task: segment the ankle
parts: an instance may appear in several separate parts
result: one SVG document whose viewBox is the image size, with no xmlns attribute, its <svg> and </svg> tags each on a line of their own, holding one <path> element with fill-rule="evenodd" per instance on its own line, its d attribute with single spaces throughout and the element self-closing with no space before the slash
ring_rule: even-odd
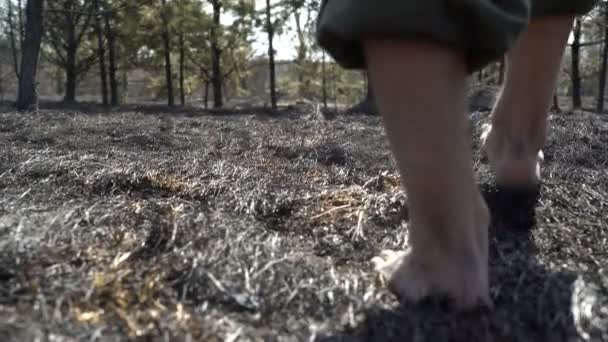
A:
<svg viewBox="0 0 608 342">
<path fill-rule="evenodd" d="M 547 119 L 547 114 L 549 110 L 549 103 L 542 99 L 526 93 L 519 89 L 514 90 L 512 86 L 511 87 L 505 86 L 490 116 L 492 127 L 503 136 L 510 140 L 519 140 L 529 146 L 540 149 L 544 143 L 548 126 Z"/>
<path fill-rule="evenodd" d="M 540 163 L 543 161 L 542 152 L 540 148 L 543 140 L 529 138 L 522 135 L 514 137 L 505 132 L 503 127 L 491 125 L 482 135 L 482 146 L 483 152 L 494 173 L 497 183 L 504 186 L 522 188 L 535 187 L 538 183 L 540 179 Z"/>
</svg>

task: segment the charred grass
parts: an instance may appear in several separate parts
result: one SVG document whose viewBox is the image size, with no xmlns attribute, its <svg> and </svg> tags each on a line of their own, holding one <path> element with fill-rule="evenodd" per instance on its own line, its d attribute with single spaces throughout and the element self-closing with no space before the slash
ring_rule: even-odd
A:
<svg viewBox="0 0 608 342">
<path fill-rule="evenodd" d="M 539 194 L 511 194 L 493 186 L 487 167 L 475 158 L 480 184 L 492 208 L 491 251 L 491 289 L 495 310 L 458 315 L 444 309 L 442 301 L 400 304 L 376 281 L 368 261 L 379 249 L 403 247 L 407 226 L 407 203 L 378 117 L 339 117 L 329 121 L 307 113 L 287 112 L 279 116 L 256 113 L 205 115 L 199 112 L 123 110 L 68 110 L 57 108 L 26 114 L 5 111 L 0 114 L 0 341 L 52 340 L 57 341 L 95 340 L 212 341 L 608 341 L 608 119 L 575 113 L 553 116 L 541 189 Z M 480 125 L 487 118 L 477 113 L 472 121 L 473 144 L 476 151 Z"/>
</svg>

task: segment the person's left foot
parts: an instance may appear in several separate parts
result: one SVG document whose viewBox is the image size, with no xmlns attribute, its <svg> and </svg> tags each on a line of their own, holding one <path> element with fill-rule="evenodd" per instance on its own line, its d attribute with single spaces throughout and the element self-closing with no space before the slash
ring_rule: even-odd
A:
<svg viewBox="0 0 608 342">
<path fill-rule="evenodd" d="M 540 166 L 544 158 L 542 150 L 533 148 L 523 140 L 514 140 L 509 138 L 504 134 L 493 128 L 492 124 L 485 124 L 482 129 L 481 140 L 481 149 L 482 155 L 489 163 L 495 175 L 497 184 L 504 187 L 522 189 L 537 189 L 540 179 Z"/>
<path fill-rule="evenodd" d="M 408 241 L 413 244 L 404 251 L 383 250 L 371 260 L 375 270 L 383 284 L 401 300 L 417 302 L 428 297 L 447 297 L 454 309 L 466 311 L 482 307 L 492 308 L 493 304 L 489 294 L 488 273 L 488 228 L 490 221 L 489 210 L 480 195 L 475 209 L 473 219 L 469 221 L 470 225 L 461 226 L 455 221 L 448 220 L 447 227 L 442 224 L 442 220 L 436 221 L 432 219 L 426 222 L 435 222 L 422 226 L 410 222 L 409 234 L 416 234 L 420 237 L 414 241 Z M 462 202 L 468 205 L 467 201 Z"/>
</svg>

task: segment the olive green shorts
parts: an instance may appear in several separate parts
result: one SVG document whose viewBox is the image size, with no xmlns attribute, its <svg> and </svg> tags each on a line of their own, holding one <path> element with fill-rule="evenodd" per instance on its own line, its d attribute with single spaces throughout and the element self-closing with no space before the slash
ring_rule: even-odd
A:
<svg viewBox="0 0 608 342">
<path fill-rule="evenodd" d="M 324 49 L 342 66 L 349 69 L 365 69 L 365 61 L 362 41 L 364 36 L 377 36 L 401 38 L 406 37 L 416 37 L 428 39 L 450 46 L 465 52 L 469 71 L 474 71 L 499 58 L 510 48 L 517 37 L 526 27 L 531 16 L 539 16 L 565 14 L 585 14 L 596 4 L 597 0 L 410 0 L 323 0 L 317 22 L 317 39 L 320 46 Z"/>
</svg>

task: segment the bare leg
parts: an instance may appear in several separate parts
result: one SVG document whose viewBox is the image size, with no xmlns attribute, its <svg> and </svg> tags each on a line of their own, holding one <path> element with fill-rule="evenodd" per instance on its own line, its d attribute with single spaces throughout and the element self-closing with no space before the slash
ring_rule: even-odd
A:
<svg viewBox="0 0 608 342">
<path fill-rule="evenodd" d="M 399 297 L 415 300 L 434 294 L 447 294 L 458 308 L 468 308 L 488 302 L 487 245 L 488 211 L 478 191 L 472 167 L 472 159 L 466 127 L 465 78 L 466 74 L 464 57 L 456 52 L 430 42 L 383 40 L 371 40 L 366 45 L 368 67 L 391 147 L 400 169 L 403 183 L 407 190 L 410 213 L 409 237 L 410 249 L 404 252 L 385 251 L 372 260 L 381 276 L 388 280 L 389 288 Z"/>
<path fill-rule="evenodd" d="M 485 131 L 482 136 L 482 142 L 487 157 L 495 173 L 497 182 L 503 185 L 522 187 L 536 186 L 540 178 L 540 163 L 542 159 L 541 149 L 545 141 L 547 128 L 547 116 L 559 71 L 564 50 L 574 17 L 570 16 L 557 16 L 553 17 L 534 18 L 527 30 L 523 33 L 507 56 L 507 65 L 505 83 L 492 114 L 492 124 L 485 127 Z"/>
</svg>

